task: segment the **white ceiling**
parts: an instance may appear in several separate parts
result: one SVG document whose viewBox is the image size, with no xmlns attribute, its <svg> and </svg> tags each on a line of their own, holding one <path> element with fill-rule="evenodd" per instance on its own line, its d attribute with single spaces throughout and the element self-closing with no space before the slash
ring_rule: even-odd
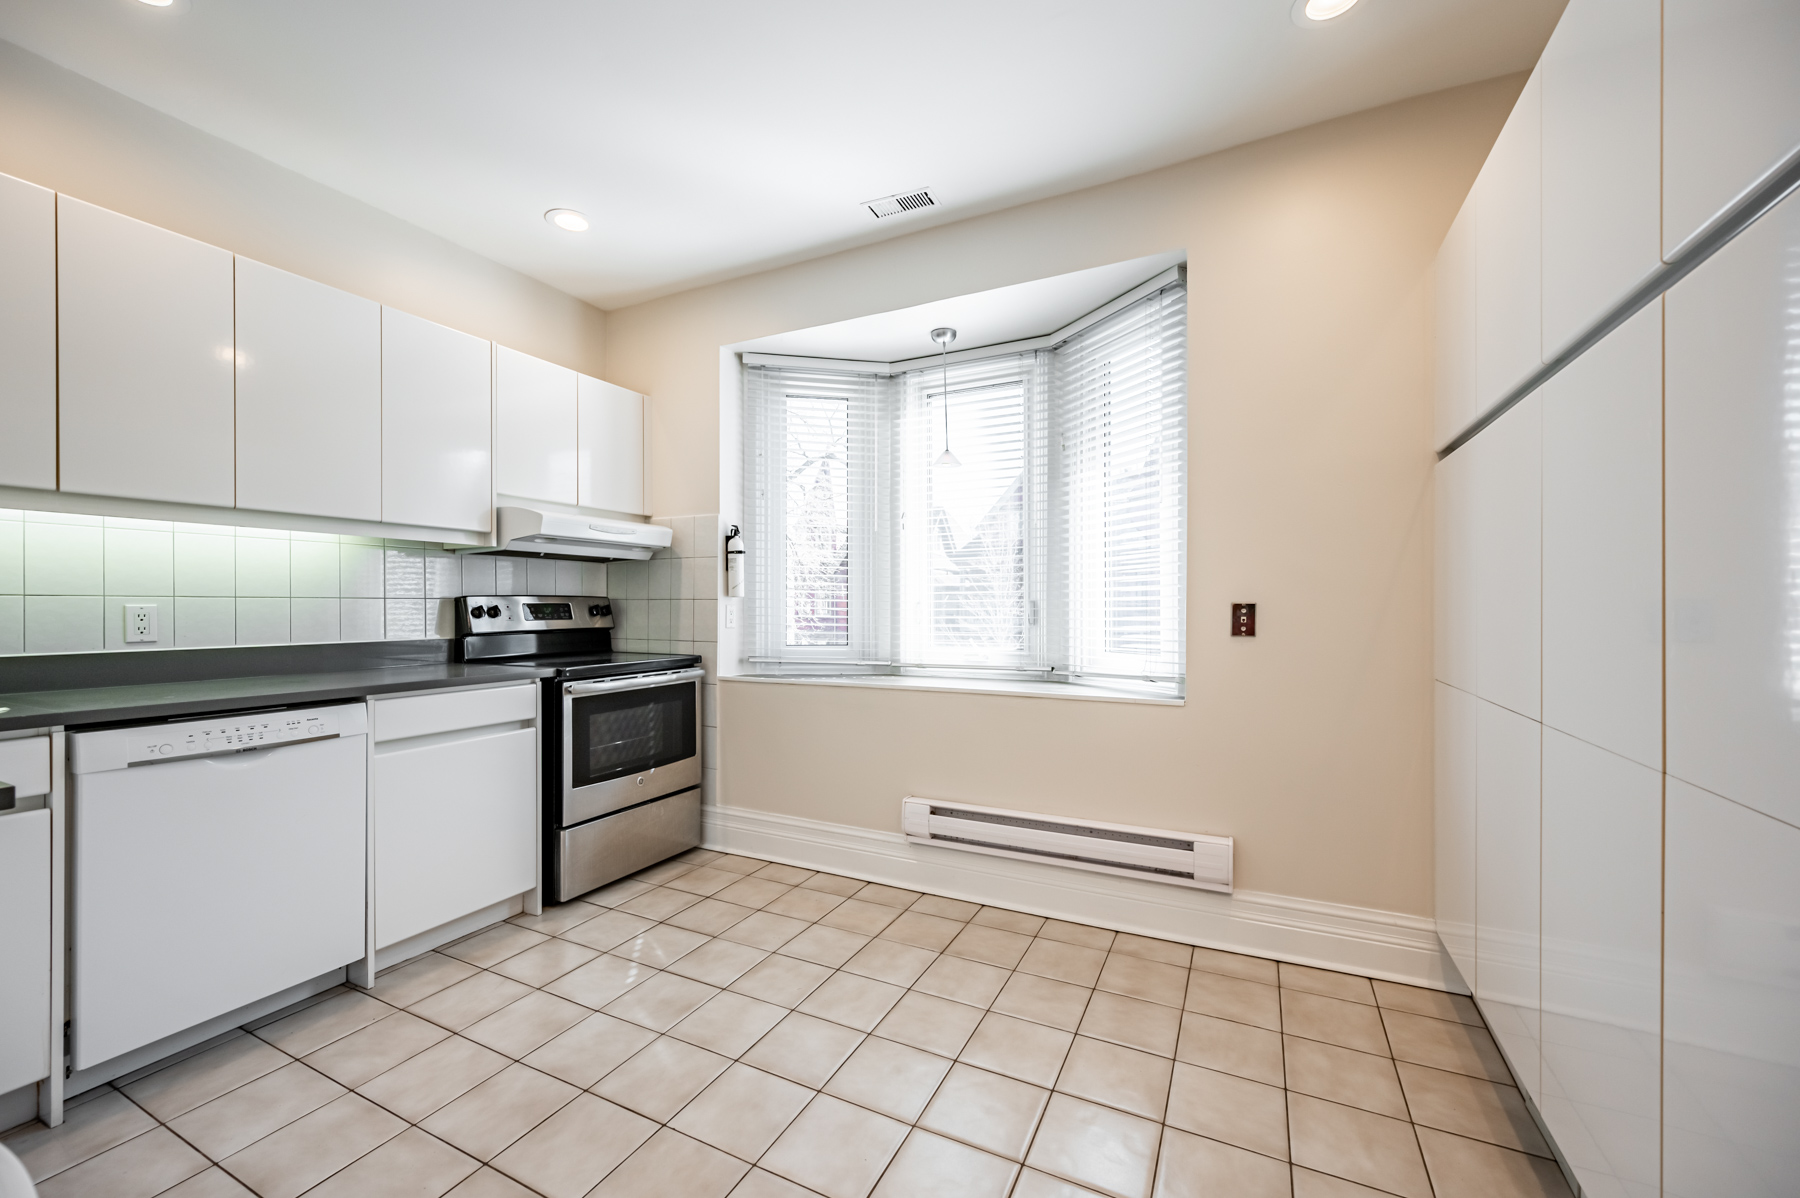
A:
<svg viewBox="0 0 1800 1198">
<path fill-rule="evenodd" d="M 183 0 L 161 9 L 131 0 L 9 0 L 0 6 L 0 37 L 262 156 L 605 308 L 1109 180 L 1363 108 L 1531 66 L 1565 0 L 1364 0 L 1344 18 L 1307 28 L 1291 19 L 1291 0 L 921 0 L 905 5 L 848 4 L 840 0 L 695 0 L 666 4 L 601 0 L 307 0 L 303 3 Z M 876 222 L 858 202 L 929 185 L 942 207 Z M 576 207 L 595 221 L 587 235 L 559 233 L 540 218 L 550 207 Z"/>
<path fill-rule="evenodd" d="M 1170 252 L 811 328 L 769 336 L 729 347 L 737 351 L 891 363 L 939 353 L 929 334 L 934 327 L 947 326 L 958 330 L 952 353 L 1051 334 L 1186 259 L 1183 252 Z"/>
</svg>

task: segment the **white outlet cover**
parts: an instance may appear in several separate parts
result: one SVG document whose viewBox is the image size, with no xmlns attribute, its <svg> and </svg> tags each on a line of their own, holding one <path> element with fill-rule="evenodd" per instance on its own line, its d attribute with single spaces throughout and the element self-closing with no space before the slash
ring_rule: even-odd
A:
<svg viewBox="0 0 1800 1198">
<path fill-rule="evenodd" d="M 125 604 L 124 609 L 124 643 L 138 643 L 155 642 L 159 639 L 158 630 L 158 610 L 156 604 Z"/>
</svg>

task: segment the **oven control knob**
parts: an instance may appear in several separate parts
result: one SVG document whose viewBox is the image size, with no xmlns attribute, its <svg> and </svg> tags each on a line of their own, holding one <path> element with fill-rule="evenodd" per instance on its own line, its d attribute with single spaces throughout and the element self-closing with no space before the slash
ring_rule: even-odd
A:
<svg viewBox="0 0 1800 1198">
<path fill-rule="evenodd" d="M 597 617 L 610 613 L 608 609 L 599 604 L 589 605 L 588 611 L 589 617 Z"/>
<path fill-rule="evenodd" d="M 485 609 L 480 605 L 475 605 L 470 607 L 469 612 L 470 619 L 478 619 L 483 617 L 485 613 Z"/>
<path fill-rule="evenodd" d="M 486 613 L 489 618 L 498 618 L 501 614 L 501 609 L 496 605 L 489 605 L 486 609 Z"/>
</svg>

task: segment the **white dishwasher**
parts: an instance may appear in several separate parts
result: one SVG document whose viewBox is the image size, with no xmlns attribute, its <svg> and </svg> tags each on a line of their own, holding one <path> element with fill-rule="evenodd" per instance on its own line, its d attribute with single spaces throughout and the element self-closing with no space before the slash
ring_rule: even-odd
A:
<svg viewBox="0 0 1800 1198">
<path fill-rule="evenodd" d="M 72 1064 L 86 1069 L 356 961 L 364 955 L 367 818 L 366 708 L 356 704 L 246 714 L 73 733 L 69 736 L 72 810 L 71 916 Z"/>
</svg>

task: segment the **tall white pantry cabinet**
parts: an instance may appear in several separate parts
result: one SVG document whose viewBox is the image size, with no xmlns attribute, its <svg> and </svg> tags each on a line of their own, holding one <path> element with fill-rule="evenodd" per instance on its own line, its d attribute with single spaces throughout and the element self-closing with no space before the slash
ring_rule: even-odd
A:
<svg viewBox="0 0 1800 1198">
<path fill-rule="evenodd" d="M 382 535 L 382 524 L 407 537 L 478 545 L 492 529 L 495 496 L 645 516 L 643 395 L 20 179 L 0 175 L 0 441 L 0 487 L 96 496 L 98 512 L 230 523 L 241 512 L 349 521 L 348 531 Z M 29 495 L 13 495 L 8 506 L 31 506 Z"/>
<path fill-rule="evenodd" d="M 1566 1168 L 1586 1195 L 1769 1196 L 1800 1193 L 1800 385 L 1800 196 L 1770 206 L 1800 158 L 1800 6 L 1780 0 L 1572 0 L 1443 247 L 1439 259 L 1436 675 L 1438 924 L 1441 936 Z"/>
</svg>

